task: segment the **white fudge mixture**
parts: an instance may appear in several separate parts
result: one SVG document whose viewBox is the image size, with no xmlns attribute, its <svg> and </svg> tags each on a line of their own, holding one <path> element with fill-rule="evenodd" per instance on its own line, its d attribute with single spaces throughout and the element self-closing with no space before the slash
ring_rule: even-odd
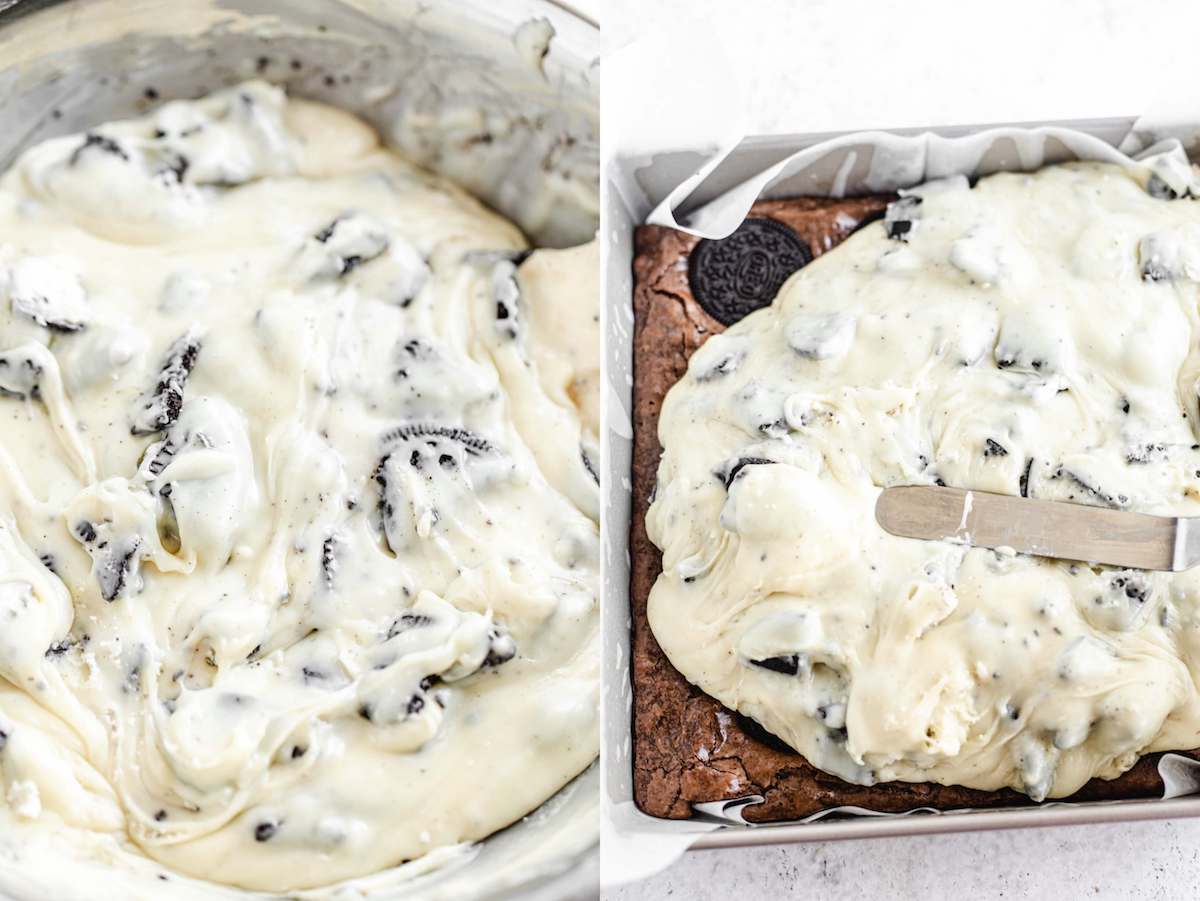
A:
<svg viewBox="0 0 1200 901">
<path fill-rule="evenodd" d="M 874 505 L 883 486 L 936 484 L 1167 515 L 1200 515 L 1200 204 L 1114 166 L 1076 163 L 1040 171 L 927 184 L 892 204 L 888 215 L 794 275 L 771 305 L 702 346 L 664 404 L 658 432 L 665 449 L 647 528 L 665 559 L 649 602 L 651 628 L 676 668 L 711 695 L 762 723 L 819 767 L 858 784 L 902 780 L 1021 790 L 1036 799 L 1070 794 L 1093 776 L 1115 778 L 1148 751 L 1200 747 L 1200 575 L 1124 571 L 888 536 L 874 521 Z"/>
<path fill-rule="evenodd" d="M 252 83 L 194 102 L 169 103 L 147 117 L 48 141 L 27 151 L 0 183 L 0 778 L 4 869 L 20 866 L 23 835 L 135 850 L 156 862 L 168 883 L 180 874 L 273 892 L 331 883 L 485 837 L 530 812 L 594 760 L 598 747 L 597 255 L 594 247 L 531 254 L 518 230 L 461 192 L 379 147 L 375 133 L 352 116 Z"/>
</svg>

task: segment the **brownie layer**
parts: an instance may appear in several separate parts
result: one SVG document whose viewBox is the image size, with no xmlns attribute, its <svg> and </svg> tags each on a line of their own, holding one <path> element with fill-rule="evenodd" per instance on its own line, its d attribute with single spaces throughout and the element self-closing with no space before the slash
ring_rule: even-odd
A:
<svg viewBox="0 0 1200 901">
<path fill-rule="evenodd" d="M 659 411 L 666 392 L 685 373 L 689 356 L 710 336 L 727 328 L 707 312 L 692 292 L 688 263 L 700 239 L 669 228 L 643 225 L 635 233 L 634 277 L 633 496 L 630 538 L 631 570 L 634 800 L 650 816 L 687 819 L 696 803 L 762 795 L 765 802 L 745 808 L 742 816 L 754 823 L 798 819 L 832 807 L 855 806 L 891 813 L 926 807 L 941 809 L 1027 806 L 1031 799 L 1012 790 L 986 791 L 924 783 L 890 783 L 867 787 L 854 785 L 819 770 L 750 719 L 728 709 L 691 684 L 670 664 L 652 635 L 645 615 L 648 595 L 661 569 L 661 554 L 647 537 L 644 521 L 654 487 L 661 450 L 657 435 Z M 769 219 L 787 226 L 806 244 L 813 258 L 836 246 L 857 228 L 882 216 L 890 197 L 876 196 L 838 200 L 808 197 L 756 202 L 748 216 Z M 1095 779 L 1068 800 L 1089 801 L 1155 797 L 1163 791 L 1156 767 L 1158 755 L 1149 755 L 1115 781 Z M 705 284 L 707 304 L 720 303 L 720 282 Z"/>
</svg>

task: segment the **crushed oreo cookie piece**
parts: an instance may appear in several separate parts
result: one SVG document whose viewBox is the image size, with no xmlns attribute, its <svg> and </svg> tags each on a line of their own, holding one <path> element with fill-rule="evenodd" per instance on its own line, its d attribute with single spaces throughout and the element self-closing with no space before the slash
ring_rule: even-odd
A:
<svg viewBox="0 0 1200 901">
<path fill-rule="evenodd" d="M 150 476 L 155 477 L 161 474 L 174 458 L 177 449 L 172 441 L 168 438 L 149 445 L 143 457 L 139 468 L 145 470 Z"/>
<path fill-rule="evenodd" d="M 1035 458 L 1030 457 L 1027 460 L 1019 479 L 1019 495 L 1022 497 L 1030 497 L 1029 490 L 1030 477 Z"/>
<path fill-rule="evenodd" d="M 388 236 L 382 225 L 373 218 L 361 213 L 348 213 L 337 217 L 313 235 L 313 241 L 320 245 L 324 255 L 315 269 L 314 277 L 342 278 L 359 266 L 380 256 L 386 252 L 390 244 Z"/>
<path fill-rule="evenodd" d="M 1084 496 L 1097 501 L 1106 506 L 1116 509 L 1124 508 L 1128 503 L 1128 497 L 1123 494 L 1113 494 L 1105 491 L 1098 486 L 1090 483 L 1080 475 L 1067 469 L 1059 464 L 1048 477 L 1052 481 L 1065 480 L 1075 485 Z M 1067 499 L 1074 500 L 1076 495 L 1071 493 Z"/>
<path fill-rule="evenodd" d="M 734 482 L 742 474 L 746 467 L 756 465 L 767 465 L 774 464 L 775 460 L 759 457 L 739 457 L 727 462 L 713 474 L 724 484 L 727 491 Z"/>
<path fill-rule="evenodd" d="M 389 548 L 397 553 L 412 541 L 429 537 L 442 519 L 440 509 L 461 510 L 491 486 L 507 479 L 516 471 L 513 461 L 488 440 L 464 428 L 427 423 L 410 423 L 391 429 L 382 438 L 384 453 L 372 476 L 380 491 L 379 511 L 384 535 Z M 419 474 L 427 486 L 416 499 L 403 488 L 408 474 Z"/>
<path fill-rule="evenodd" d="M 788 676 L 797 676 L 801 670 L 801 656 L 796 654 L 790 654 L 761 659 L 748 660 L 750 665 Z"/>
<path fill-rule="evenodd" d="M 195 366 L 201 347 L 198 337 L 189 332 L 177 339 L 169 348 L 153 392 L 141 405 L 135 414 L 131 430 L 134 435 L 154 434 L 170 427 L 178 418 L 183 405 L 185 387 L 189 376 Z"/>
<path fill-rule="evenodd" d="M 513 659 L 517 653 L 515 641 L 500 624 L 494 622 L 488 634 L 488 650 L 483 662 L 483 666 L 496 667 Z"/>
<path fill-rule="evenodd" d="M 10 268 L 9 301 L 14 312 L 27 318 L 45 328 L 64 333 L 74 333 L 83 329 L 91 322 L 92 314 L 84 288 L 78 277 L 49 259 L 38 257 L 25 257 Z"/>
<path fill-rule="evenodd" d="M 1150 596 L 1152 589 L 1144 574 L 1136 571 L 1128 570 L 1120 573 L 1112 578 L 1111 585 L 1112 590 L 1121 594 L 1127 599 L 1137 604 L 1144 604 Z"/>
<path fill-rule="evenodd" d="M 393 621 L 386 634 L 385 640 L 389 640 L 402 632 L 415 628 L 421 628 L 432 624 L 433 620 L 430 616 L 422 614 L 416 614 L 409 612 L 402 615 Z"/>
<path fill-rule="evenodd" d="M 87 551 L 93 562 L 93 573 L 99 583 L 101 596 L 105 601 L 112 602 L 132 587 L 132 582 L 137 577 L 142 550 L 142 538 L 136 534 L 119 534 L 114 532 L 108 523 L 96 524 L 83 520 L 74 525 L 72 533 Z"/>
<path fill-rule="evenodd" d="M 1127 631 L 1140 627 L 1150 616 L 1156 606 L 1152 582 L 1146 573 L 1134 570 L 1124 570 L 1111 574 L 1102 592 L 1094 597 L 1091 605 L 1084 609 L 1085 616 L 1094 626 L 1117 631 Z"/>
<path fill-rule="evenodd" d="M 190 166 L 190 161 L 184 154 L 174 151 L 164 151 L 157 162 L 153 174 L 168 184 L 183 184 Z"/>
<path fill-rule="evenodd" d="M 857 329 L 857 321 L 853 315 L 837 312 L 827 313 L 798 313 L 787 322 L 784 331 L 788 346 L 800 356 L 810 360 L 824 360 L 840 358 L 846 355 L 853 344 Z"/>
<path fill-rule="evenodd" d="M 1040 373 L 1046 365 L 1046 361 L 1036 356 L 1030 355 L 1019 348 L 1005 347 L 997 347 L 996 363 L 999 369 L 1008 369 L 1015 368 L 1034 371 Z"/>
<path fill-rule="evenodd" d="M 894 201 L 887 206 L 884 218 L 884 226 L 888 238 L 904 242 L 908 241 L 920 218 L 921 208 L 923 201 L 922 197 L 909 195 Z"/>
<path fill-rule="evenodd" d="M 0 398 L 6 397 L 17 399 L 37 399 L 40 381 L 44 368 L 35 358 L 33 353 L 25 348 L 16 348 L 11 350 L 0 352 Z"/>
<path fill-rule="evenodd" d="M 516 276 L 516 265 L 508 260 L 501 260 L 493 266 L 491 278 L 492 293 L 495 303 L 496 325 L 497 332 L 506 340 L 516 339 L 520 331 L 520 325 L 518 316 L 520 307 L 520 290 Z"/>
<path fill-rule="evenodd" d="M 694 373 L 694 377 L 697 381 L 704 382 L 715 380 L 729 374 L 735 372 L 747 355 L 747 349 L 743 347 L 721 356 L 711 364 L 703 368 L 698 368 Z"/>
<path fill-rule="evenodd" d="M 67 638 L 60 641 L 52 643 L 47 649 L 44 656 L 48 658 L 60 657 L 64 655 L 74 646 L 75 642 L 71 638 Z"/>
<path fill-rule="evenodd" d="M 266 842 L 275 836 L 279 828 L 279 823 L 274 821 L 263 821 L 256 825 L 254 831 L 254 837 L 257 842 Z"/>
<path fill-rule="evenodd" d="M 1169 282 L 1179 280 L 1200 281 L 1200 257 L 1193 246 L 1189 235 L 1181 230 L 1166 229 L 1146 235 L 1138 243 L 1138 255 L 1140 271 L 1144 282 Z"/>
<path fill-rule="evenodd" d="M 322 544 L 321 563 L 321 568 L 326 588 L 332 588 L 335 580 L 339 565 L 337 549 L 339 542 L 337 535 L 329 535 Z"/>
<path fill-rule="evenodd" d="M 77 165 L 85 152 L 101 152 L 117 158 L 127 163 L 131 159 L 129 154 L 116 139 L 94 132 L 87 132 L 84 137 L 83 143 L 73 150 L 68 159 L 68 164 L 72 166 Z"/>
<path fill-rule="evenodd" d="M 386 432 L 382 438 L 382 443 L 386 449 L 405 441 L 415 441 L 421 439 L 430 439 L 445 438 L 462 446 L 466 453 L 474 455 L 492 452 L 496 449 L 489 441 L 465 428 L 427 423 L 412 423 L 399 426 Z M 435 445 L 433 441 L 426 441 L 431 446 Z"/>
</svg>

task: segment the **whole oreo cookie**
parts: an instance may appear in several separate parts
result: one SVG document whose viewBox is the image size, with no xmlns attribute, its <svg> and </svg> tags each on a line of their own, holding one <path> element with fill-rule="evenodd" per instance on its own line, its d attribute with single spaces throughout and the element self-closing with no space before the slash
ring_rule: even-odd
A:
<svg viewBox="0 0 1200 901">
<path fill-rule="evenodd" d="M 769 305 L 786 279 L 813 259 L 810 249 L 793 230 L 775 220 L 764 218 L 748 218 L 727 238 L 716 240 L 702 239 L 691 253 L 688 266 L 689 285 L 694 296 L 706 312 L 725 325 L 731 325 L 755 310 Z"/>
</svg>

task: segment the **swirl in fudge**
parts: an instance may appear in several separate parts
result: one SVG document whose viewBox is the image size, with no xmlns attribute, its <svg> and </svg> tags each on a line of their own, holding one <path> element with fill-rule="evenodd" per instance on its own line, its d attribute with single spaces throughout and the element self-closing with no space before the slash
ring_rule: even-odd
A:
<svg viewBox="0 0 1200 901">
<path fill-rule="evenodd" d="M 658 433 L 665 450 L 647 523 L 650 538 L 663 550 L 663 571 L 649 598 L 650 627 L 675 667 L 715 698 L 757 720 L 823 769 L 859 784 L 899 780 L 1021 790 L 1036 799 L 1068 795 L 1094 776 L 1113 779 L 1150 751 L 1200 747 L 1200 573 L 1131 572 L 890 536 L 877 525 L 872 512 L 882 487 L 936 484 L 1175 516 L 1200 515 L 1200 317 L 1200 205 L 1143 173 L 1099 164 L 1071 164 L 1038 172 L 936 182 L 905 193 L 885 216 L 794 275 L 772 305 L 706 342 L 664 402 Z"/>
<path fill-rule="evenodd" d="M 55 835 L 94 860 L 130 848 L 186 875 L 274 892 L 330 884 L 482 838 L 527 814 L 585 768 L 597 754 L 597 382 L 596 249 L 529 252 L 519 231 L 458 190 L 379 147 L 374 133 L 352 117 L 252 82 L 194 102 L 172 102 L 146 117 L 48 141 L 27 151 L 0 183 L 0 773 L 3 815 L 15 836 Z"/>
</svg>

